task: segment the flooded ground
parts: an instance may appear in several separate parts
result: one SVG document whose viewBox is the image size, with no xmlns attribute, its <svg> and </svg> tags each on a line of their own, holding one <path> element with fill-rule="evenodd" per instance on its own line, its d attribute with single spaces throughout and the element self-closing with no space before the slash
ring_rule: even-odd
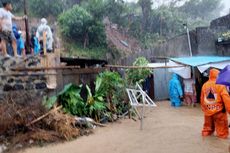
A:
<svg viewBox="0 0 230 153">
<path fill-rule="evenodd" d="M 97 153 L 211 153 L 228 153 L 229 151 L 230 139 L 224 140 L 219 139 L 214 136 L 202 138 L 200 132 L 202 128 L 203 120 L 203 114 L 199 107 L 194 108 L 186 107 L 185 106 L 178 109 L 172 108 L 170 107 L 168 102 L 157 102 L 158 108 L 147 109 L 146 117 L 144 121 L 144 130 L 140 132 L 140 121 L 136 122 L 128 119 L 112 124 L 105 128 L 99 128 L 95 130 L 94 134 L 82 137 L 74 141 L 46 146 L 41 148 L 30 148 L 21 153 L 90 153 L 88 152 Z"/>
</svg>

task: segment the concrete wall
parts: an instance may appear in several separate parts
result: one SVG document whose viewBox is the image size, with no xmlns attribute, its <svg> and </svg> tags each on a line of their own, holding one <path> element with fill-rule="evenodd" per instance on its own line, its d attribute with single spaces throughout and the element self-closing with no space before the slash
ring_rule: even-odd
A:
<svg viewBox="0 0 230 153">
<path fill-rule="evenodd" d="M 222 28 L 226 29 L 230 29 L 230 14 L 227 15 L 219 18 L 218 18 L 212 21 L 211 20 L 210 27 L 212 29 L 224 29 Z"/>
<path fill-rule="evenodd" d="M 197 55 L 217 55 L 217 51 L 215 46 L 215 42 L 217 38 L 216 37 L 216 31 L 211 29 L 208 27 L 199 27 L 197 28 L 196 28 L 197 50 Z"/>
<path fill-rule="evenodd" d="M 188 56 L 190 55 L 189 50 L 188 39 L 187 34 L 183 34 L 168 40 L 165 42 L 160 44 L 154 48 L 140 52 L 131 56 L 125 58 L 121 60 L 121 64 L 126 65 L 132 65 L 136 58 L 142 56 L 146 57 L 147 59 L 151 61 L 152 58 L 155 57 L 175 57 Z M 194 54 L 195 55 L 197 55 L 197 43 L 195 30 L 190 32 L 190 37 L 191 41 L 192 51 Z"/>
</svg>

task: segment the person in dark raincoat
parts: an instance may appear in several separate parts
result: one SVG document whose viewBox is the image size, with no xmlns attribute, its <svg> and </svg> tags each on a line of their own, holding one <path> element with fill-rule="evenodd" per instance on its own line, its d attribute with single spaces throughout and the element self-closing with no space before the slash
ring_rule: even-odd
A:
<svg viewBox="0 0 230 153">
<path fill-rule="evenodd" d="M 178 107 L 182 106 L 181 105 L 181 99 L 183 96 L 182 86 L 180 80 L 179 81 L 179 76 L 176 74 L 172 74 L 172 77 L 169 83 L 169 95 L 171 103 L 171 106 Z"/>
</svg>

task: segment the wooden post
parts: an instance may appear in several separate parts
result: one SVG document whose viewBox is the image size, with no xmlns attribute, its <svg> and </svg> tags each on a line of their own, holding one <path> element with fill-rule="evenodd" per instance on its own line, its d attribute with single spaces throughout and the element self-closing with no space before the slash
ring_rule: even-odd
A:
<svg viewBox="0 0 230 153">
<path fill-rule="evenodd" d="M 29 30 L 28 15 L 27 7 L 28 9 L 27 0 L 24 0 L 24 13 L 27 17 L 25 20 L 25 24 L 26 36 L 26 47 L 25 45 L 26 52 L 31 53 L 30 46 L 30 39 Z"/>
<path fill-rule="evenodd" d="M 143 130 L 143 124 L 144 118 L 145 106 L 145 102 L 146 98 L 144 94 L 142 93 L 141 92 L 142 96 L 143 104 L 142 108 L 141 117 L 141 123 L 140 130 Z"/>
<path fill-rule="evenodd" d="M 46 33 L 44 30 L 43 35 L 43 50 L 45 57 L 47 54 L 47 50 L 46 46 L 47 42 L 47 40 L 46 36 L 47 38 Z"/>
</svg>

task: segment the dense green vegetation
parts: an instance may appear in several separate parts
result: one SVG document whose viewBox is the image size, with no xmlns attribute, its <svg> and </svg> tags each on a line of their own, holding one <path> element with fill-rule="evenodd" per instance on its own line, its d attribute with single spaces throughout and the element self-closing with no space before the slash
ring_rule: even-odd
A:
<svg viewBox="0 0 230 153">
<path fill-rule="evenodd" d="M 66 39 L 71 39 L 75 41 L 76 42 L 80 42 L 84 44 L 84 48 L 91 46 L 100 47 L 106 46 L 106 37 L 105 33 L 104 26 L 100 20 L 96 20 L 87 10 L 82 7 L 78 6 L 80 5 L 74 5 L 73 8 L 61 14 L 58 19 L 61 31 L 61 32 Z"/>
<path fill-rule="evenodd" d="M 174 0 L 168 1 L 162 4 L 152 0 L 140 0 L 136 3 L 130 2 L 129 3 L 122 0 L 28 0 L 30 10 L 30 14 L 39 17 L 44 17 L 51 16 L 58 19 L 61 31 L 61 33 L 67 41 L 72 44 L 76 42 L 81 45 L 84 49 L 91 48 L 96 48 L 100 47 L 107 48 L 105 30 L 104 26 L 102 22 L 105 17 L 108 17 L 113 23 L 117 23 L 119 28 L 125 30 L 128 35 L 131 35 L 138 39 L 141 43 L 143 48 L 150 48 L 163 41 L 174 36 L 185 32 L 183 25 L 186 22 L 191 30 L 198 26 L 204 26 L 208 25 L 209 21 L 219 16 L 222 8 L 221 0 Z M 23 0 L 13 0 L 15 7 L 15 11 L 22 12 Z"/>
<path fill-rule="evenodd" d="M 99 74 L 96 79 L 95 84 L 95 89 L 91 89 L 88 85 L 86 85 L 87 95 L 87 99 L 84 100 L 81 96 L 82 85 L 79 86 L 71 84 L 66 85 L 63 90 L 54 96 L 49 98 L 45 97 L 44 100 L 44 104 L 49 110 L 57 103 L 62 106 L 64 111 L 67 113 L 81 117 L 90 117 L 98 121 L 105 117 L 109 119 L 109 120 L 113 120 L 113 114 L 121 115 L 121 114 L 128 110 L 127 104 L 124 103 L 125 86 L 124 82 L 121 77 L 117 72 L 112 72 L 106 71 Z"/>
<path fill-rule="evenodd" d="M 140 84 L 143 83 L 145 78 L 150 74 L 151 74 L 151 73 L 150 69 L 144 68 L 140 69 L 128 69 L 127 72 L 127 80 L 128 84 L 135 86 L 137 82 L 138 83 Z M 141 57 L 137 58 L 133 64 L 133 66 L 146 67 L 149 63 L 149 61 L 144 57 Z"/>
<path fill-rule="evenodd" d="M 114 121 L 114 115 L 117 116 L 122 115 L 128 111 L 130 107 L 127 101 L 127 97 L 126 90 L 127 87 L 132 87 L 136 86 L 136 83 L 143 83 L 144 79 L 152 72 L 148 69 L 143 68 L 141 69 L 128 69 L 126 75 L 128 76 L 124 80 L 118 72 L 109 71 L 105 71 L 98 74 L 94 83 L 95 87 L 91 86 L 91 87 L 86 84 L 82 85 L 78 85 L 70 84 L 66 85 L 63 90 L 56 95 L 51 97 L 44 97 L 43 105 L 47 108 L 50 109 L 55 106 L 60 106 L 61 105 L 64 112 L 80 117 L 89 117 L 94 119 L 99 122 L 105 119 L 109 121 Z M 135 66 L 145 66 L 149 63 L 147 59 L 143 57 L 139 57 L 133 64 Z M 86 92 L 86 97 L 84 96 Z"/>
<path fill-rule="evenodd" d="M 106 54 L 108 50 L 108 48 L 104 47 L 98 47 L 92 46 L 85 48 L 84 47 L 82 44 L 71 41 L 69 41 L 69 42 L 65 44 L 65 50 L 67 51 L 62 52 L 62 54 L 63 56 L 74 57 L 92 58 L 95 59 L 106 59 Z"/>
</svg>

